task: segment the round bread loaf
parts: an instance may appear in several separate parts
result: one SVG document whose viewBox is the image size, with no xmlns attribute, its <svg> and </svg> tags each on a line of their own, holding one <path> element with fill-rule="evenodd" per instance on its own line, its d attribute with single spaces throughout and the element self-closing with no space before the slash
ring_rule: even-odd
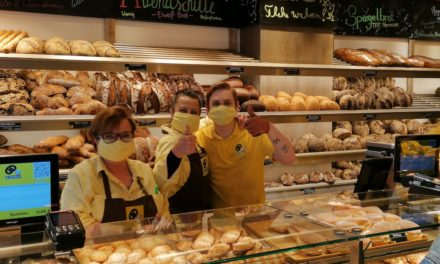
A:
<svg viewBox="0 0 440 264">
<path fill-rule="evenodd" d="M 320 172 L 316 171 L 312 171 L 309 176 L 309 181 L 312 183 L 318 183 L 322 181 L 323 181 L 324 177 L 324 175 Z"/>
<path fill-rule="evenodd" d="M 237 95 L 237 99 L 240 103 L 241 104 L 249 100 L 250 100 L 250 94 L 248 90 L 244 88 L 234 88 L 235 91 Z"/>
<path fill-rule="evenodd" d="M 343 144 L 343 141 L 337 138 L 328 138 L 324 140 L 326 140 L 326 143 L 328 151 L 338 151 L 345 150 L 345 148 Z"/>
<path fill-rule="evenodd" d="M 370 132 L 368 124 L 364 121 L 355 121 L 353 124 L 353 133 L 355 134 L 363 137 L 369 135 Z"/>
<path fill-rule="evenodd" d="M 228 83 L 231 87 L 232 88 L 243 88 L 244 86 L 243 82 L 240 77 L 236 76 L 232 76 L 222 81 Z"/>
<path fill-rule="evenodd" d="M 340 98 L 339 103 L 339 105 L 342 110 L 355 110 L 357 106 L 357 101 L 355 97 L 351 95 L 344 95 Z"/>
<path fill-rule="evenodd" d="M 356 174 L 354 170 L 352 169 L 344 169 L 342 173 L 341 178 L 345 180 L 356 179 Z"/>
<path fill-rule="evenodd" d="M 336 176 L 334 177 L 340 178 L 342 177 L 343 171 L 342 169 L 334 168 L 332 168 L 331 172 Z"/>
<path fill-rule="evenodd" d="M 308 140 L 308 148 L 309 152 L 322 152 L 327 150 L 327 148 L 325 140 L 321 138 L 312 138 Z"/>
<path fill-rule="evenodd" d="M 36 37 L 26 37 L 28 38 L 23 38 L 18 44 L 16 48 L 16 53 L 27 54 L 40 54 L 44 53 L 44 42 L 40 39 Z"/>
<path fill-rule="evenodd" d="M 46 54 L 57 55 L 69 55 L 71 54 L 71 50 L 69 44 L 62 39 L 57 37 L 50 38 L 52 39 L 47 40 L 44 46 L 44 49 Z"/>
<path fill-rule="evenodd" d="M 70 42 L 69 43 L 69 47 L 70 45 L 72 55 L 87 56 L 96 56 L 96 51 L 94 47 L 88 41 L 82 40 L 74 40 Z"/>
<path fill-rule="evenodd" d="M 404 135 L 408 134 L 406 125 L 402 122 L 398 120 L 392 120 L 389 126 L 390 132 L 394 134 L 399 134 Z"/>
<path fill-rule="evenodd" d="M 340 110 L 340 108 L 339 104 L 334 101 L 328 100 L 324 100 L 320 101 L 320 110 Z"/>
<path fill-rule="evenodd" d="M 367 94 L 359 93 L 354 96 L 356 100 L 357 106 L 356 104 L 356 109 L 362 110 L 364 109 L 368 109 L 370 105 L 370 100 Z"/>
<path fill-rule="evenodd" d="M 249 100 L 241 104 L 241 111 L 246 112 L 249 106 L 253 108 L 254 112 L 264 112 L 266 109 L 265 104 L 260 101 L 251 99 L 253 100 Z"/>
<path fill-rule="evenodd" d="M 294 177 L 290 173 L 286 172 L 282 174 L 280 178 L 281 183 L 285 186 L 289 186 L 293 185 L 294 181 Z"/>
<path fill-rule="evenodd" d="M 2 135 L 0 135 L 0 146 L 5 145 L 8 141 L 6 137 Z"/>
<path fill-rule="evenodd" d="M 415 120 L 406 120 L 405 123 L 407 127 L 408 134 L 423 134 L 423 126 L 419 121 Z"/>
<path fill-rule="evenodd" d="M 336 138 L 343 140 L 351 136 L 352 134 L 352 132 L 346 129 L 342 128 L 336 128 L 332 133 L 333 137 Z"/>
<path fill-rule="evenodd" d="M 250 99 L 253 99 L 258 100 L 260 94 L 258 90 L 252 85 L 245 85 L 245 87 L 244 88 L 248 90 L 250 95 Z"/>
<path fill-rule="evenodd" d="M 276 98 L 272 96 L 266 95 L 262 95 L 259 97 L 259 101 L 261 101 L 265 106 L 267 111 L 279 111 L 279 109 Z"/>
<path fill-rule="evenodd" d="M 333 90 L 337 90 L 340 91 L 348 89 L 348 85 L 347 80 L 345 77 L 336 77 L 334 78 L 333 79 Z"/>
<path fill-rule="evenodd" d="M 291 99 L 290 104 L 291 102 L 291 109 L 294 111 L 305 111 L 306 109 L 305 101 L 302 96 L 296 95 L 294 95 Z"/>
<path fill-rule="evenodd" d="M 336 123 L 336 127 L 334 128 L 343 128 L 349 131 L 350 131 L 351 134 L 353 130 L 352 129 L 352 124 L 348 121 L 340 121 Z"/>
<path fill-rule="evenodd" d="M 305 106 L 307 111 L 319 111 L 320 109 L 320 104 L 318 100 L 313 96 L 308 96 L 305 100 Z"/>
<path fill-rule="evenodd" d="M 296 140 L 295 139 L 294 145 L 295 153 L 305 153 L 309 152 L 308 149 L 308 140 L 306 139 L 301 138 Z"/>
<path fill-rule="evenodd" d="M 386 134 L 385 133 L 384 123 L 380 120 L 374 120 L 369 123 L 370 132 L 373 134 L 380 135 Z"/>
<path fill-rule="evenodd" d="M 298 173 L 294 175 L 294 182 L 297 184 L 305 184 L 309 182 L 309 176 L 305 173 Z"/>
<path fill-rule="evenodd" d="M 351 138 L 348 138 L 344 139 L 343 144 L 346 150 L 357 150 L 362 148 L 362 147 L 359 141 L 355 138 L 349 137 Z"/>
<path fill-rule="evenodd" d="M 283 97 L 278 97 L 277 99 L 276 97 L 277 104 L 280 111 L 291 111 L 292 109 L 291 104 L 289 100 Z"/>
</svg>

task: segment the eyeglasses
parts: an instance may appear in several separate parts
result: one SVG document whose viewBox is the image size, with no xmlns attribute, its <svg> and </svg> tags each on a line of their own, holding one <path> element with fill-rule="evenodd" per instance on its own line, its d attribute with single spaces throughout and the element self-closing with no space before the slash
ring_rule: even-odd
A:
<svg viewBox="0 0 440 264">
<path fill-rule="evenodd" d="M 129 142 L 134 139 L 132 138 L 134 137 L 132 132 L 125 132 L 121 133 L 105 133 L 100 136 L 100 137 L 104 142 L 109 144 L 115 142 L 118 138 L 122 141 L 127 142 Z"/>
</svg>

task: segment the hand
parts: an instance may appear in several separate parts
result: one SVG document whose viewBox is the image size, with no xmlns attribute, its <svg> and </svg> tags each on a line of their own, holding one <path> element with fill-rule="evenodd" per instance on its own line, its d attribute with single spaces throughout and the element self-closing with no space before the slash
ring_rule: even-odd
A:
<svg viewBox="0 0 440 264">
<path fill-rule="evenodd" d="M 253 108 L 250 106 L 248 106 L 247 111 L 249 115 L 249 116 L 245 122 L 244 127 L 245 125 L 245 129 L 247 129 L 250 134 L 255 137 L 264 133 L 268 133 L 270 128 L 270 122 L 260 117 L 255 114 Z"/>
<path fill-rule="evenodd" d="M 186 127 L 185 134 L 181 137 L 177 143 L 173 148 L 172 151 L 175 156 L 179 158 L 182 158 L 182 156 L 188 155 L 196 152 L 196 137 L 190 133 L 190 129 L 188 125 Z"/>
</svg>

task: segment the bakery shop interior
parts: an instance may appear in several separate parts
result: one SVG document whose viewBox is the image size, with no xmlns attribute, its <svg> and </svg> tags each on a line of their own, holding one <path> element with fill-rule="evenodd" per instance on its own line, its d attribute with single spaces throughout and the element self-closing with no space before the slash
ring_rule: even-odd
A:
<svg viewBox="0 0 440 264">
<path fill-rule="evenodd" d="M 341 34 L 331 25 L 270 22 L 283 14 L 280 10 L 266 9 L 272 20 L 258 11 L 264 1 L 238 1 L 257 9 L 260 22 L 230 24 L 207 20 L 203 23 L 177 22 L 163 12 L 153 13 L 154 19 L 128 19 L 14 10 L 13 3 L 0 1 L 0 263 L 156 264 L 239 263 L 440 263 L 440 37 L 421 38 L 390 33 Z M 210 11 L 200 0 L 197 12 Z M 439 1 L 428 1 L 434 10 L 440 10 Z M 72 6 L 80 6 L 88 1 L 72 1 Z M 229 2 L 210 0 L 213 6 Z M 179 12 L 179 19 L 188 18 Z"/>
</svg>

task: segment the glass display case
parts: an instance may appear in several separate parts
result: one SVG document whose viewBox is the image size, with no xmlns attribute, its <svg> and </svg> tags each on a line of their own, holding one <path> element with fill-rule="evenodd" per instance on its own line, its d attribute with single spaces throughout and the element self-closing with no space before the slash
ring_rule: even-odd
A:
<svg viewBox="0 0 440 264">
<path fill-rule="evenodd" d="M 404 258 L 406 262 L 390 262 L 394 263 L 420 263 L 415 260 L 423 258 L 423 254 L 414 255 L 428 250 L 432 242 L 439 234 L 440 197 L 409 194 L 403 188 L 393 191 L 387 191 L 353 194 L 349 192 L 324 194 L 313 194 L 286 201 L 241 207 L 173 215 L 169 218 L 158 219 L 154 218 L 101 224 L 92 229 L 88 234 L 85 247 L 71 250 L 69 258 L 57 259 L 58 263 L 138 263 L 143 264 L 152 263 L 294 263 L 391 263 L 381 261 L 387 258 Z M 0 263 L 32 263 L 41 258 L 54 258 L 57 254 L 46 235 L 42 231 L 36 240 L 23 240 L 23 236 L 1 235 Z M 49 263 L 43 261 L 37 263 Z"/>
</svg>

